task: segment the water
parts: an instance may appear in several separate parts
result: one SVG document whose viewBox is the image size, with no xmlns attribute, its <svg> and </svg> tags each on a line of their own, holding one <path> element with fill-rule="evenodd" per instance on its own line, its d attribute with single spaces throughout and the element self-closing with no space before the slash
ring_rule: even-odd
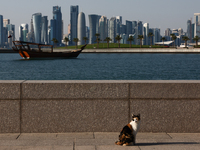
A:
<svg viewBox="0 0 200 150">
<path fill-rule="evenodd" d="M 99 54 L 95 53 L 82 53 L 75 59 L 58 59 L 36 60 L 24 60 L 17 54 L 6 54 L 0 53 L 0 80 L 200 80 L 200 54 L 162 54 L 122 53 L 103 53 Z"/>
</svg>

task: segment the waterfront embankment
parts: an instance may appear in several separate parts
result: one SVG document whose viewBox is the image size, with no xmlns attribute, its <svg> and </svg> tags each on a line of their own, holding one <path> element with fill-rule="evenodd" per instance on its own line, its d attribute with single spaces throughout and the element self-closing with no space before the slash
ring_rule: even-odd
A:
<svg viewBox="0 0 200 150">
<path fill-rule="evenodd" d="M 140 132 L 155 132 L 178 133 L 200 133 L 200 115 L 200 80 L 112 80 L 39 80 L 0 80 L 0 133 L 53 133 L 76 132 L 119 132 L 123 126 L 130 122 L 132 113 L 141 114 L 141 128 Z"/>
<path fill-rule="evenodd" d="M 93 48 L 95 49 L 85 49 L 81 52 L 86 53 L 200 53 L 200 48 L 188 48 L 190 49 L 184 48 L 117 48 L 103 49 L 99 49 Z M 17 53 L 11 49 L 0 49 L 0 53 Z M 68 50 L 66 51 L 70 51 L 70 49 L 58 49 L 54 48 L 54 51 L 58 51 L 62 52 Z"/>
</svg>

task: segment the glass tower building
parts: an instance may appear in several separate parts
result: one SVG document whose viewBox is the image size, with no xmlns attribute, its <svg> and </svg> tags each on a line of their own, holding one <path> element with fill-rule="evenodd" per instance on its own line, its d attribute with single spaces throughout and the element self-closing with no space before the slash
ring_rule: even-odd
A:
<svg viewBox="0 0 200 150">
<path fill-rule="evenodd" d="M 101 16 L 100 20 L 99 21 L 99 28 L 100 40 L 102 40 L 102 42 L 107 42 L 103 40 L 108 36 L 107 30 L 108 31 L 107 27 L 108 29 L 107 18 L 106 16 Z"/>
<path fill-rule="evenodd" d="M 41 22 L 42 23 L 41 30 L 41 43 L 46 44 L 48 44 L 48 21 L 47 16 L 43 16 Z"/>
<path fill-rule="evenodd" d="M 88 15 L 89 19 L 89 23 L 90 33 L 89 42 L 90 44 L 95 43 L 96 38 L 95 34 L 98 33 L 99 22 L 99 18 L 101 18 L 97 15 L 93 14 L 92 15 Z"/>
<path fill-rule="evenodd" d="M 116 39 L 115 41 L 116 33 L 116 18 L 114 17 L 113 16 L 110 20 L 110 36 L 109 37 L 113 40 L 110 42 L 115 43 Z"/>
<path fill-rule="evenodd" d="M 71 28 L 70 29 L 71 39 L 70 44 L 74 43 L 73 42 L 73 39 L 76 38 L 77 38 L 77 32 L 78 18 L 79 10 L 79 6 L 78 5 L 76 6 L 71 6 L 70 9 L 70 22 Z"/>
<path fill-rule="evenodd" d="M 85 14 L 82 12 L 80 12 L 78 16 L 78 38 L 79 40 L 78 45 L 83 45 L 84 43 L 83 37 L 86 37 L 86 27 L 85 18 Z"/>
<path fill-rule="evenodd" d="M 0 47 L 3 47 L 4 46 L 3 39 L 3 17 L 4 16 L 0 15 Z"/>
<path fill-rule="evenodd" d="M 149 23 L 144 23 L 143 28 L 143 45 L 149 45 L 149 40 L 148 36 L 149 32 Z"/>
<path fill-rule="evenodd" d="M 32 15 L 33 21 L 33 26 L 34 34 L 34 38 L 36 43 L 41 43 L 41 22 L 42 14 L 40 13 L 36 13 Z"/>
</svg>

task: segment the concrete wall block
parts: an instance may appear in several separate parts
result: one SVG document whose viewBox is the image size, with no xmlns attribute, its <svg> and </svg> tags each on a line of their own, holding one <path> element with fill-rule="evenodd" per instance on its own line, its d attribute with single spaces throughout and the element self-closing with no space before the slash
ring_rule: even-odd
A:
<svg viewBox="0 0 200 150">
<path fill-rule="evenodd" d="M 200 120 L 200 116 L 199 118 L 200 110 L 200 105 L 199 100 L 131 100 L 131 112 L 136 112 L 141 114 L 141 132 L 169 132 L 173 133 L 180 132 L 190 133 L 193 132 L 200 132 L 200 126 L 199 128 Z"/>
<path fill-rule="evenodd" d="M 18 100 L 0 100 L 0 133 L 20 133 L 20 101 Z"/>
<path fill-rule="evenodd" d="M 130 86 L 130 97 L 133 98 L 154 98 L 152 99 L 159 98 L 167 98 L 172 99 L 183 98 L 187 99 L 187 98 L 191 99 L 192 98 L 200 98 L 200 83 L 178 83 L 174 82 L 170 83 L 162 82 L 164 83 L 153 81 L 155 82 L 149 83 L 131 83 Z"/>
<path fill-rule="evenodd" d="M 20 83 L 23 81 L 6 81 L 0 80 L 0 100 L 7 100 L 20 99 Z"/>
<path fill-rule="evenodd" d="M 22 100 L 22 132 L 27 133 L 44 133 L 48 132 L 52 133 L 63 132 L 97 132 L 106 131 L 104 132 L 120 131 L 123 125 L 127 124 L 128 120 L 128 101 L 124 100 L 65 100 Z"/>
<path fill-rule="evenodd" d="M 39 82 L 35 83 L 32 81 L 28 81 L 22 84 L 22 90 L 23 96 L 22 94 L 23 99 L 66 99 L 75 98 L 75 99 L 96 98 L 108 98 L 112 99 L 123 98 L 128 98 L 128 84 L 124 83 L 107 83 L 101 82 L 97 83 L 95 82 L 89 83 L 85 82 L 81 83 L 74 82 L 68 82 L 60 83 L 58 82 L 54 83 L 48 82 L 50 83 Z"/>
</svg>

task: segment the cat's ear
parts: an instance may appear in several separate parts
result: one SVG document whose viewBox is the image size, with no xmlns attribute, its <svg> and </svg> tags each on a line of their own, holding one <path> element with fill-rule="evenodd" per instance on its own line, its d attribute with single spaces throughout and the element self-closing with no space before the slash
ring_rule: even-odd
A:
<svg viewBox="0 0 200 150">
<path fill-rule="evenodd" d="M 140 117 L 140 114 L 136 115 L 139 117 Z"/>
<path fill-rule="evenodd" d="M 132 114 L 132 118 L 136 115 Z"/>
</svg>

